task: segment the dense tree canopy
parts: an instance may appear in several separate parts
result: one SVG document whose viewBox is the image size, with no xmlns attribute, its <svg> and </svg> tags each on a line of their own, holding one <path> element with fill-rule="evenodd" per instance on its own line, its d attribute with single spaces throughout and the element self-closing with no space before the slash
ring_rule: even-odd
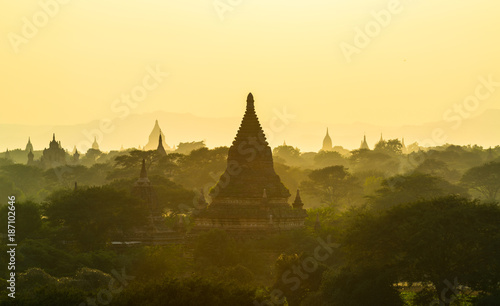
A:
<svg viewBox="0 0 500 306">
<path fill-rule="evenodd" d="M 44 208 L 45 214 L 49 222 L 55 226 L 60 226 L 61 234 L 68 239 L 74 239 L 80 243 L 85 249 L 93 248 L 107 241 L 113 236 L 119 238 L 121 233 L 130 231 L 135 226 L 145 223 L 146 217 L 144 207 L 144 203 L 140 200 L 118 191 L 109 187 L 91 187 L 87 188 L 81 188 L 74 190 L 62 190 L 53 194 L 48 200 Z"/>
<path fill-rule="evenodd" d="M 447 289 L 447 282 L 453 282 L 457 278 L 459 285 L 464 285 L 473 290 L 491 292 L 497 289 L 500 281 L 500 259 L 498 252 L 500 245 L 500 208 L 496 205 L 484 204 L 456 196 L 448 196 L 395 207 L 379 215 L 368 214 L 358 219 L 346 230 L 343 246 L 347 249 L 351 265 L 359 267 L 368 266 L 391 271 L 394 284 L 399 281 L 431 283 L 437 296 Z"/>
<path fill-rule="evenodd" d="M 483 165 L 471 168 L 466 172 L 462 178 L 461 182 L 467 187 L 480 193 L 484 198 L 488 200 L 493 201 L 497 198 L 498 192 L 500 189 L 500 162 L 490 162 Z"/>
</svg>

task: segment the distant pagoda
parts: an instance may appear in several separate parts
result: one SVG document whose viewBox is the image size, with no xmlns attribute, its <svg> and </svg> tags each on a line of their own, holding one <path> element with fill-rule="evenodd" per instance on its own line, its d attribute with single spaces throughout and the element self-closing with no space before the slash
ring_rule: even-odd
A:
<svg viewBox="0 0 500 306">
<path fill-rule="evenodd" d="M 61 145 L 60 141 L 56 141 L 54 132 L 52 141 L 49 144 L 49 148 L 44 149 L 43 154 L 41 158 L 41 162 L 44 167 L 49 168 L 61 166 L 65 164 L 65 160 L 66 154 L 64 150 Z"/>
<path fill-rule="evenodd" d="M 158 142 L 160 135 L 162 139 L 162 144 L 163 148 L 167 151 L 169 151 L 172 149 L 166 144 L 165 140 L 165 136 L 161 130 L 157 119 L 153 128 L 153 129 L 150 134 L 149 137 L 148 143 L 143 147 L 143 150 L 147 151 L 148 150 L 156 150 L 158 147 Z"/>
<path fill-rule="evenodd" d="M 100 151 L 99 145 L 96 139 L 96 137 L 94 137 L 94 142 L 92 144 L 92 149 L 99 151 Z"/>
<path fill-rule="evenodd" d="M 212 202 L 206 207 L 200 204 L 195 214 L 195 225 L 192 232 L 196 233 L 216 228 L 223 229 L 230 233 L 242 236 L 255 236 L 303 227 L 305 218 L 307 214 L 303 208 L 303 204 L 298 193 L 293 206 L 288 203 L 289 191 L 282 183 L 279 176 L 274 171 L 272 153 L 255 112 L 253 95 L 250 93 L 247 98 L 246 111 L 236 136 L 228 152 L 227 167 L 216 185 L 210 192 Z"/>
<path fill-rule="evenodd" d="M 323 141 L 323 145 L 321 151 L 332 151 L 333 149 L 332 144 L 332 140 L 329 134 L 328 127 L 326 133 L 326 134 Z"/>
<path fill-rule="evenodd" d="M 369 147 L 366 140 L 366 135 L 364 135 L 364 138 L 362 142 L 361 141 L 360 149 L 370 150 L 369 149 Z"/>
<path fill-rule="evenodd" d="M 28 165 L 34 165 L 34 155 L 32 151 L 33 150 L 30 150 L 27 156 L 28 158 L 27 166 Z"/>
<path fill-rule="evenodd" d="M 34 151 L 34 149 L 30 139 L 30 136 L 28 139 L 28 142 L 25 148 L 25 152 L 30 152 Z"/>
</svg>

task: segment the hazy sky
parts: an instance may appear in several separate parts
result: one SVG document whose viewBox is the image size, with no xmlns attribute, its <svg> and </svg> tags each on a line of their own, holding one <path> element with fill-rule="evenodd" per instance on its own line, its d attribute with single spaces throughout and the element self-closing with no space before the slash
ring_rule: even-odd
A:
<svg viewBox="0 0 500 306">
<path fill-rule="evenodd" d="M 267 120 L 284 107 L 302 122 L 347 123 L 361 122 L 389 126 L 441 121 L 445 112 L 474 93 L 481 77 L 500 80 L 500 2 L 489 0 L 462 1 L 452 0 L 429 1 L 329 0 L 240 0 L 140 0 L 66 0 L 66 5 L 52 0 L 42 0 L 51 16 L 47 18 L 38 1 L 19 1 L 2 1 L 0 5 L 1 34 L 0 47 L 0 100 L 3 107 L 0 113 L 0 124 L 66 124 L 83 123 L 106 117 L 126 116 L 125 106 L 133 113 L 147 113 L 159 110 L 208 117 L 241 117 L 246 94 L 251 91 L 255 96 L 260 118 Z M 467 112 L 473 116 L 491 108 L 500 109 L 499 87 Z M 133 91 L 148 95 L 133 107 L 126 105 L 121 95 L 130 95 Z M 160 84 L 150 77 L 152 68 L 170 73 Z M 349 61 L 342 50 L 348 45 L 352 53 Z M 145 78 L 148 91 L 141 88 Z M 25 25 L 34 19 L 37 26 Z"/>
</svg>

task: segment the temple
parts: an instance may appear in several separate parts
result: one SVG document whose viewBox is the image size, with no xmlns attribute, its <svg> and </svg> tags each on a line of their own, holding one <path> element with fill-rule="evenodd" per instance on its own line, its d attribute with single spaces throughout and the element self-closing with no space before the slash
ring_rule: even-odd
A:
<svg viewBox="0 0 500 306">
<path fill-rule="evenodd" d="M 74 152 L 73 156 L 72 161 L 74 164 L 78 164 L 79 162 L 80 155 L 77 149 L 76 150 L 76 146 L 75 145 Z"/>
<path fill-rule="evenodd" d="M 29 136 L 28 142 L 25 148 L 25 152 L 32 152 L 34 149 Z"/>
<path fill-rule="evenodd" d="M 332 145 L 332 141 L 329 135 L 328 129 L 327 127 L 326 136 L 324 137 L 323 144 L 321 151 L 332 151 L 333 149 Z"/>
<path fill-rule="evenodd" d="M 175 243 L 181 243 L 184 238 L 184 230 L 185 230 L 182 217 L 179 219 L 179 223 L 174 226 L 175 230 L 171 229 L 165 224 L 165 220 L 162 216 L 163 213 L 159 204 L 159 201 L 153 185 L 148 177 L 145 159 L 142 159 L 142 163 L 139 177 L 132 186 L 132 194 L 142 199 L 147 218 L 148 221 L 144 224 L 125 236 L 125 241 L 131 241 L 135 243 L 154 245 L 159 245 Z M 112 244 L 121 244 L 121 242 L 115 242 Z"/>
<path fill-rule="evenodd" d="M 364 135 L 364 138 L 362 142 L 361 143 L 360 149 L 364 149 L 369 150 L 369 147 L 366 140 L 366 135 Z"/>
<path fill-rule="evenodd" d="M 41 158 L 41 162 L 43 166 L 47 168 L 60 166 L 66 163 L 65 160 L 66 154 L 64 150 L 61 146 L 60 142 L 56 141 L 54 133 L 53 138 L 49 144 L 49 148 L 43 149 L 43 154 Z"/>
<path fill-rule="evenodd" d="M 28 165 L 34 165 L 34 155 L 32 151 L 33 150 L 30 150 L 27 156 L 28 158 L 27 166 Z"/>
<path fill-rule="evenodd" d="M 94 142 L 92 144 L 92 149 L 99 151 L 100 150 L 99 148 L 99 144 L 97 142 L 96 137 L 94 137 Z"/>
<path fill-rule="evenodd" d="M 227 167 L 216 185 L 211 189 L 210 194 L 212 201 L 208 206 L 204 205 L 204 196 L 200 197 L 199 204 L 194 215 L 195 223 L 193 234 L 216 228 L 223 229 L 232 234 L 239 236 L 255 236 L 303 227 L 306 214 L 298 192 L 292 207 L 288 202 L 290 194 L 274 170 L 272 153 L 256 114 L 253 97 L 251 93 L 247 97 L 246 111 L 236 136 L 228 152 Z"/>
<path fill-rule="evenodd" d="M 158 120 L 156 120 L 153 129 L 150 134 L 148 143 L 143 147 L 143 150 L 153 150 L 157 149 L 158 145 L 158 140 L 161 135 L 162 142 L 162 145 L 165 150 L 169 151 L 172 149 L 166 144 L 165 140 L 165 136 L 161 130 L 159 126 Z"/>
<path fill-rule="evenodd" d="M 156 150 L 159 156 L 162 157 L 167 155 L 167 154 L 163 145 L 162 136 L 160 132 L 159 138 L 158 145 Z"/>
</svg>

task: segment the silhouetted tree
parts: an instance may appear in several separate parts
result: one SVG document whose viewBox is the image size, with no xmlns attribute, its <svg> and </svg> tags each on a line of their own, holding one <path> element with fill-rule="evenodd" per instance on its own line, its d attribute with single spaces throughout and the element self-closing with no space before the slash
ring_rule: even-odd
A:
<svg viewBox="0 0 500 306">
<path fill-rule="evenodd" d="M 480 193 L 488 200 L 495 200 L 500 189 L 500 162 L 490 162 L 481 166 L 475 167 L 468 170 L 464 175 L 461 180 L 464 185 L 465 186 Z"/>
<path fill-rule="evenodd" d="M 31 236 L 37 232 L 42 226 L 42 221 L 40 209 L 39 205 L 30 201 L 25 202 L 19 202 L 15 204 L 15 215 L 16 213 L 15 228 L 16 240 L 21 241 L 26 238 Z M 0 208 L 0 225 L 2 228 L 7 229 L 8 211 L 10 211 L 6 205 L 5 205 Z"/>
<path fill-rule="evenodd" d="M 188 142 L 182 143 L 184 142 L 179 143 L 175 152 L 176 153 L 187 155 L 191 153 L 192 151 L 197 150 L 202 148 L 206 148 L 205 142 L 203 141 L 194 141 L 192 142 Z"/>
<path fill-rule="evenodd" d="M 415 168 L 415 172 L 417 172 L 443 178 L 451 182 L 457 182 L 460 178 L 460 173 L 456 170 L 450 170 L 448 166 L 445 161 L 430 158 L 426 159 Z"/>
<path fill-rule="evenodd" d="M 90 249 L 100 245 L 122 232 L 129 232 L 136 226 L 146 223 L 146 210 L 143 204 L 140 200 L 131 197 L 124 193 L 108 187 L 91 187 L 89 188 L 80 188 L 76 190 L 62 190 L 51 195 L 44 209 L 48 220 L 53 226 L 62 226 L 61 230 L 67 237 L 67 239 L 75 239 L 80 245 L 86 249 Z"/>
<path fill-rule="evenodd" d="M 497 253 L 500 246 L 500 206 L 483 204 L 456 196 L 449 196 L 395 207 L 379 215 L 363 214 L 346 229 L 342 245 L 347 252 L 350 266 L 359 268 L 365 266 L 392 271 L 394 281 L 400 281 L 432 283 L 436 295 L 449 297 L 443 303 L 448 306 L 451 294 L 456 294 L 457 282 L 474 290 L 492 292 L 497 289 L 500 278 L 500 258 Z M 448 288 L 451 282 L 454 288 Z"/>
<path fill-rule="evenodd" d="M 335 151 L 321 151 L 316 155 L 314 156 L 314 160 L 315 164 L 318 168 L 322 168 L 332 166 L 338 165 L 347 166 L 349 161 L 345 158 L 339 153 Z"/>
<path fill-rule="evenodd" d="M 408 203 L 420 200 L 440 197 L 452 194 L 456 194 L 466 196 L 467 194 L 466 190 L 459 186 L 454 185 L 443 179 L 426 174 L 416 173 L 416 172 L 409 175 L 400 175 L 389 178 L 382 182 L 382 187 L 377 191 L 375 196 L 369 196 L 369 202 L 373 208 L 378 210 L 390 208 L 399 204 Z"/>
<path fill-rule="evenodd" d="M 383 269 L 371 268 L 361 268 L 356 270 L 349 268 L 344 268 L 339 271 L 332 270 L 327 272 L 321 285 L 320 298 L 325 305 L 340 306 L 377 305 L 389 305 L 393 306 L 404 305 L 399 295 L 398 288 L 394 286 L 394 277 L 389 273 Z M 310 303 L 305 305 L 318 305 Z"/>
<path fill-rule="evenodd" d="M 306 193 L 320 198 L 322 203 L 332 206 L 337 206 L 341 204 L 346 204 L 351 201 L 355 195 L 361 193 L 361 188 L 356 180 L 347 170 L 344 166 L 332 166 L 321 169 L 312 171 L 309 175 L 309 180 L 302 182 L 301 189 Z"/>
<path fill-rule="evenodd" d="M 319 289 L 321 282 L 323 273 L 327 268 L 324 264 L 302 253 L 300 254 L 290 254 L 292 255 L 281 254 L 276 261 L 275 265 L 276 279 L 273 287 L 280 290 L 288 303 L 291 306 L 301 305 L 301 301 L 311 292 L 317 291 Z M 309 271 L 309 272 L 304 269 L 305 265 Z"/>
<path fill-rule="evenodd" d="M 285 145 L 281 145 L 273 149 L 273 156 L 277 157 L 282 158 L 287 165 L 293 166 L 297 166 L 301 164 L 300 151 L 298 148 L 295 148 L 291 146 Z"/>
</svg>

